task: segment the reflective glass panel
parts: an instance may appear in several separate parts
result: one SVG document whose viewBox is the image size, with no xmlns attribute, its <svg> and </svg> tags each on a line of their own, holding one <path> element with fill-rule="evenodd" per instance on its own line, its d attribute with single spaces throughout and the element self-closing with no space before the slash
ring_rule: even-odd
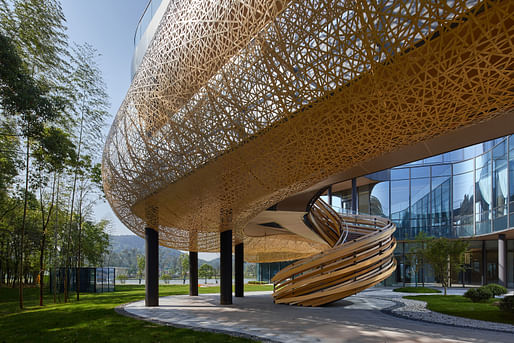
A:
<svg viewBox="0 0 514 343">
<path fill-rule="evenodd" d="M 391 218 L 397 226 L 398 231 L 397 236 L 398 238 L 403 239 L 408 238 L 409 218 L 409 180 L 403 180 L 401 181 L 391 181 Z"/>
<path fill-rule="evenodd" d="M 476 191 L 475 208 L 476 234 L 478 235 L 488 233 L 491 231 L 491 218 L 492 214 L 491 210 L 492 192 L 491 161 L 482 157 L 480 159 L 480 164 L 483 167 L 478 167 L 479 164 L 477 160 L 477 167 L 475 176 L 476 180 L 475 193 Z"/>
<path fill-rule="evenodd" d="M 430 209 L 429 211 L 430 201 L 430 178 L 425 178 L 423 179 L 412 179 L 411 182 L 411 237 L 415 237 L 419 232 L 423 231 L 427 231 Z"/>
<path fill-rule="evenodd" d="M 416 168 L 411 168 L 411 178 L 419 178 L 430 177 L 430 167 L 414 167 Z"/>
<path fill-rule="evenodd" d="M 438 177 L 432 179 L 431 202 L 431 229 L 428 233 L 432 236 L 441 237 L 447 237 L 451 236 L 450 223 L 450 191 L 451 177 Z"/>
<path fill-rule="evenodd" d="M 446 165 L 442 165 L 432 166 L 432 177 L 443 176 L 450 176 L 451 174 L 451 165 L 449 164 L 444 164 Z"/>
<path fill-rule="evenodd" d="M 508 179 L 506 142 L 502 142 L 493 149 L 493 175 L 492 182 L 493 180 L 492 189 L 493 213 L 494 222 L 493 223 L 493 230 L 496 231 L 502 230 L 507 228 L 507 216 L 508 212 L 507 208 L 508 190 Z"/>
<path fill-rule="evenodd" d="M 473 178 L 474 176 L 472 172 L 456 175 L 453 178 L 453 230 L 452 235 L 465 236 L 473 235 L 473 206 L 474 188 L 473 186 L 474 182 Z"/>
<path fill-rule="evenodd" d="M 409 177 L 409 168 L 401 168 L 399 169 L 392 169 L 391 172 L 391 180 L 408 179 Z"/>
<path fill-rule="evenodd" d="M 373 185 L 370 193 L 370 211 L 372 215 L 377 215 L 385 217 L 389 217 L 389 181 L 384 181 L 386 182 L 381 182 Z"/>
<path fill-rule="evenodd" d="M 455 163 L 453 166 L 453 175 L 460 174 L 472 171 L 474 167 L 474 161 L 472 158 L 471 160 L 463 161 L 465 162 Z"/>
</svg>

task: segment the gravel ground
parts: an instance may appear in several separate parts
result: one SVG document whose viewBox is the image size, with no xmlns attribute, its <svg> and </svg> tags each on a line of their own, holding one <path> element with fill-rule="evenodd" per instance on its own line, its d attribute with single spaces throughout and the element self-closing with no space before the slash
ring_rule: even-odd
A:
<svg viewBox="0 0 514 343">
<path fill-rule="evenodd" d="M 423 295 L 435 295 L 426 293 L 418 294 L 405 293 L 387 292 L 389 296 L 388 299 L 395 301 L 397 305 L 383 311 L 399 317 L 447 325 L 473 328 L 514 333 L 514 325 L 477 320 L 453 316 L 431 311 L 426 308 L 426 302 L 417 300 L 405 299 L 402 296 Z M 466 289 L 454 289 L 450 294 L 463 294 Z M 386 295 L 384 291 L 381 290 L 376 292 L 378 297 L 385 299 Z M 373 289 L 370 293 L 375 292 Z"/>
</svg>

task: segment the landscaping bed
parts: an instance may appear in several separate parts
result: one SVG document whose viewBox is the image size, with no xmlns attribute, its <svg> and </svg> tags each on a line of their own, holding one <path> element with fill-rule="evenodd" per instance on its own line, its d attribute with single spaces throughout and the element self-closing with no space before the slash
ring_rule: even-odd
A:
<svg viewBox="0 0 514 343">
<path fill-rule="evenodd" d="M 395 292 L 415 293 L 441 293 L 441 291 L 436 289 L 425 287 L 403 287 L 401 288 L 396 288 L 392 290 Z"/>
<path fill-rule="evenodd" d="M 406 296 L 403 298 L 408 299 L 425 301 L 429 310 L 449 315 L 467 318 L 493 322 L 510 324 L 514 325 L 514 314 L 500 310 L 498 306 L 500 299 L 496 298 L 492 298 L 482 302 L 473 302 L 469 299 L 465 297 L 457 295 L 420 295 L 416 296 Z"/>
</svg>

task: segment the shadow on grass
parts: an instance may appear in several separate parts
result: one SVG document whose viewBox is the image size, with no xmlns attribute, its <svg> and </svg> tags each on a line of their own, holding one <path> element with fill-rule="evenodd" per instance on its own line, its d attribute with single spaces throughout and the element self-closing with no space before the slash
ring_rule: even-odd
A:
<svg viewBox="0 0 514 343">
<path fill-rule="evenodd" d="M 38 307 L 38 289 L 25 289 L 25 296 L 26 309 L 22 311 L 18 310 L 17 289 L 0 288 L 0 322 L 1 342 L 39 341 L 52 342 L 142 342 L 168 341 L 187 342 L 249 342 L 250 340 L 219 334 L 162 326 L 119 315 L 113 310 L 116 306 L 129 302 L 140 300 L 144 298 L 144 286 L 117 286 L 117 292 L 98 294 L 82 294 L 79 302 L 75 301 L 74 293 L 70 302 L 53 304 L 53 296 L 45 296 L 45 307 Z M 188 294 L 188 286 L 176 285 L 160 286 L 160 296 L 182 294 Z M 220 288 L 213 287 L 205 290 L 200 289 L 201 293 L 216 293 Z"/>
</svg>

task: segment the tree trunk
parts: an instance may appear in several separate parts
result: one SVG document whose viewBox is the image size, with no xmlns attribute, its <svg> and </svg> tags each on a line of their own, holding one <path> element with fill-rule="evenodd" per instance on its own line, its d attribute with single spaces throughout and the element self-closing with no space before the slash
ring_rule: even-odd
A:
<svg viewBox="0 0 514 343">
<path fill-rule="evenodd" d="M 53 265 L 54 280 L 53 287 L 53 300 L 55 304 L 57 301 L 57 284 L 58 280 L 57 265 L 56 261 L 55 261 L 57 257 L 57 232 L 58 224 L 59 202 L 60 174 L 57 179 L 56 202 L 55 222 L 54 225 L 54 247 L 52 255 L 53 255 L 52 261 Z"/>
<path fill-rule="evenodd" d="M 52 211 L 53 209 L 55 192 L 55 186 L 56 178 L 54 173 L 52 188 L 52 196 L 50 206 L 47 216 L 45 220 L 43 196 L 41 188 L 40 189 L 40 206 L 42 222 L 42 237 L 40 247 L 40 263 L 39 278 L 40 294 L 39 305 L 43 307 L 43 299 L 44 277 L 44 256 L 46 240 L 47 230 Z"/>
<path fill-rule="evenodd" d="M 29 168 L 30 146 L 30 140 L 27 136 L 26 153 L 26 161 L 25 165 L 26 169 L 25 181 L 24 202 L 24 206 L 22 222 L 21 234 L 20 245 L 19 278 L 19 303 L 20 309 L 23 309 L 23 274 L 24 272 L 23 267 L 24 237 L 26 221 L 26 217 L 28 200 L 28 194 L 29 172 Z"/>
</svg>

